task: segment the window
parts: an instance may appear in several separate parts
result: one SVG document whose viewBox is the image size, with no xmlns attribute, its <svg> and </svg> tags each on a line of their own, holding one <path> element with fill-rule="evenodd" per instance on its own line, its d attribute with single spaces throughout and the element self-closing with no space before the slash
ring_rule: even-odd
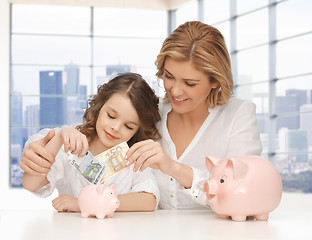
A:
<svg viewBox="0 0 312 240">
<path fill-rule="evenodd" d="M 167 11 L 136 10 L 58 6 L 34 5 L 12 4 L 11 29 L 11 111 L 10 134 L 11 187 L 16 188 L 21 187 L 22 172 L 19 166 L 20 156 L 25 143 L 29 137 L 43 128 L 53 128 L 66 124 L 81 123 L 83 112 L 88 98 L 97 91 L 97 86 L 107 81 L 112 74 L 131 71 L 139 72 L 149 83 L 159 95 L 164 95 L 158 87 L 155 74 L 156 70 L 154 62 L 164 39 L 167 35 Z"/>
<path fill-rule="evenodd" d="M 245 0 L 237 0 L 237 6 L 232 5 L 230 23 L 232 35 L 230 41 L 235 43 L 232 47 L 231 52 L 235 85 L 235 96 L 253 101 L 257 106 L 257 115 L 263 150 L 263 156 L 273 162 L 282 176 L 284 191 L 291 191 L 312 192 L 312 156 L 311 152 L 312 146 L 312 120 L 312 74 L 308 59 L 312 57 L 312 27 L 308 10 L 312 4 L 302 0 L 270 1 L 264 0 L 253 2 Z M 207 0 L 207 5 L 214 1 Z"/>
<path fill-rule="evenodd" d="M 196 1 L 192 1 L 194 2 L 189 3 L 182 7 L 177 9 L 176 14 L 176 27 L 188 21 L 194 21 L 198 20 L 198 5 Z"/>
<path fill-rule="evenodd" d="M 123 71 L 137 71 L 144 76 L 160 95 L 163 95 L 156 82 L 154 61 L 163 41 L 167 34 L 168 24 L 166 11 L 133 10 L 80 7 L 43 6 L 12 4 L 11 53 L 11 121 L 10 125 L 11 143 L 11 187 L 19 187 L 21 174 L 18 164 L 24 143 L 30 135 L 45 127 L 53 127 L 80 120 L 86 99 L 95 93 L 97 85 L 106 81 L 112 73 Z M 312 192 L 312 72 L 310 66 L 310 60 L 312 56 L 312 30 L 310 10 L 312 2 L 301 0 L 268 0 L 250 1 L 246 0 L 228 1 L 203 0 L 191 2 L 174 11 L 176 26 L 185 22 L 198 19 L 199 7 L 204 6 L 203 16 L 204 22 L 215 26 L 223 33 L 231 56 L 236 96 L 256 102 L 258 123 L 263 147 L 263 156 L 275 164 L 282 177 L 285 191 Z M 51 115 L 40 108 L 44 106 L 59 106 L 50 110 Z M 46 88 L 54 89 L 47 93 Z"/>
</svg>

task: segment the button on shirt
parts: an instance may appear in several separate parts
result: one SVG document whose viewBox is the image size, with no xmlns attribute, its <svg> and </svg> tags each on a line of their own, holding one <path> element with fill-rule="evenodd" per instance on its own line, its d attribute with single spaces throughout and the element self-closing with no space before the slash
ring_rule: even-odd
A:
<svg viewBox="0 0 312 240">
<path fill-rule="evenodd" d="M 162 137 L 159 141 L 165 152 L 174 160 L 193 168 L 193 179 L 191 191 L 186 190 L 182 185 L 171 176 L 164 174 L 159 170 L 154 170 L 160 192 L 160 198 L 159 209 L 197 209 L 204 208 L 203 203 L 204 194 L 202 191 L 204 181 L 208 179 L 210 175 L 205 164 L 205 156 L 210 155 L 222 159 L 229 157 L 248 155 L 260 155 L 262 150 L 257 123 L 255 107 L 253 103 L 232 97 L 229 99 L 228 103 L 222 106 L 217 106 L 212 109 L 208 109 L 210 113 L 193 139 L 181 156 L 177 158 L 175 145 L 170 137 L 167 127 L 167 115 L 172 109 L 170 103 L 160 103 L 161 121 L 157 124 Z"/>
</svg>

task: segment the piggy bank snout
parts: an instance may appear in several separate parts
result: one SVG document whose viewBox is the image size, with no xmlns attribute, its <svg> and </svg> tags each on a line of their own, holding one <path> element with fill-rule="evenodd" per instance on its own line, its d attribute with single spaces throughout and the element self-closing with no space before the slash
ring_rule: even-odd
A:
<svg viewBox="0 0 312 240">
<path fill-rule="evenodd" d="M 206 192 L 206 195 L 208 202 L 213 203 L 211 202 L 215 201 L 216 194 L 217 190 L 216 182 L 212 180 L 209 180 L 205 182 L 203 187 L 203 191 Z"/>
<path fill-rule="evenodd" d="M 116 198 L 114 202 L 117 208 L 120 206 L 120 201 L 117 199 Z"/>
<path fill-rule="evenodd" d="M 214 180 L 209 180 L 205 182 L 203 187 L 203 191 L 208 193 L 209 194 L 216 194 L 217 188 L 216 184 Z"/>
<path fill-rule="evenodd" d="M 204 181 L 203 190 L 204 192 L 209 193 L 209 184 L 207 180 L 205 183 Z"/>
</svg>

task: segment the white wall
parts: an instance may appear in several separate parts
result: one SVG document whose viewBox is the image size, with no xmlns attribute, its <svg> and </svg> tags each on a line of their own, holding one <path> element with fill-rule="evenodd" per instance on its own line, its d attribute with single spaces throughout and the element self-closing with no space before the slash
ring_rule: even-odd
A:
<svg viewBox="0 0 312 240">
<path fill-rule="evenodd" d="M 10 7 L 9 0 L 0 0 L 0 102 L 1 106 L 0 129 L 0 150 L 1 154 L 0 163 L 0 210 L 5 209 L 52 209 L 51 200 L 55 197 L 57 193 L 46 199 L 41 199 L 23 189 L 10 189 L 9 186 L 9 67 L 10 45 Z"/>
<path fill-rule="evenodd" d="M 8 0 L 0 0 L 0 100 L 1 106 L 0 129 L 0 149 L 1 153 L 0 166 L 1 171 L 0 176 L 0 188 L 1 192 L 0 203 L 0 208 L 2 208 L 5 194 L 8 189 L 9 179 L 9 30 L 9 5 Z"/>
</svg>

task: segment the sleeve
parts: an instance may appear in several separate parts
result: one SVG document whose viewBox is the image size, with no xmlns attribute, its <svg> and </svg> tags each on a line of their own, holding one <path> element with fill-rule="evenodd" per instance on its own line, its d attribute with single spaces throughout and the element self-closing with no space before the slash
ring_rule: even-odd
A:
<svg viewBox="0 0 312 240">
<path fill-rule="evenodd" d="M 248 155 L 256 155 L 260 156 L 262 151 L 262 145 L 260 139 L 256 116 L 256 107 L 254 103 L 248 102 L 246 101 L 240 105 L 235 115 L 229 141 L 228 146 L 226 157 L 230 157 Z"/>
<path fill-rule="evenodd" d="M 134 173 L 133 179 L 132 182 L 131 191 L 129 192 L 145 192 L 153 194 L 156 198 L 156 208 L 154 209 L 157 209 L 159 203 L 160 197 L 159 189 L 156 183 L 156 179 L 154 174 L 150 168 L 148 168 L 143 171 L 144 172 L 138 172 Z"/>
<path fill-rule="evenodd" d="M 43 138 L 48 134 L 51 129 L 47 128 L 40 130 L 39 132 L 29 137 L 25 144 L 25 146 L 29 145 L 31 143 Z M 57 127 L 58 128 L 54 128 L 55 132 L 56 133 L 61 129 Z"/>
<path fill-rule="evenodd" d="M 193 180 L 192 185 L 190 189 L 187 189 L 183 188 L 182 191 L 186 194 L 190 196 L 192 200 L 199 204 L 204 206 L 209 207 L 209 205 L 206 197 L 206 193 L 204 192 L 203 191 L 203 187 L 204 183 L 210 176 L 210 174 L 208 170 L 206 169 L 199 169 L 192 167 L 193 173 Z"/>
<path fill-rule="evenodd" d="M 51 129 L 46 128 L 39 131 L 39 132 L 35 134 L 28 138 L 28 139 L 25 144 L 25 146 L 29 145 L 29 144 L 38 140 L 45 137 Z"/>
</svg>

